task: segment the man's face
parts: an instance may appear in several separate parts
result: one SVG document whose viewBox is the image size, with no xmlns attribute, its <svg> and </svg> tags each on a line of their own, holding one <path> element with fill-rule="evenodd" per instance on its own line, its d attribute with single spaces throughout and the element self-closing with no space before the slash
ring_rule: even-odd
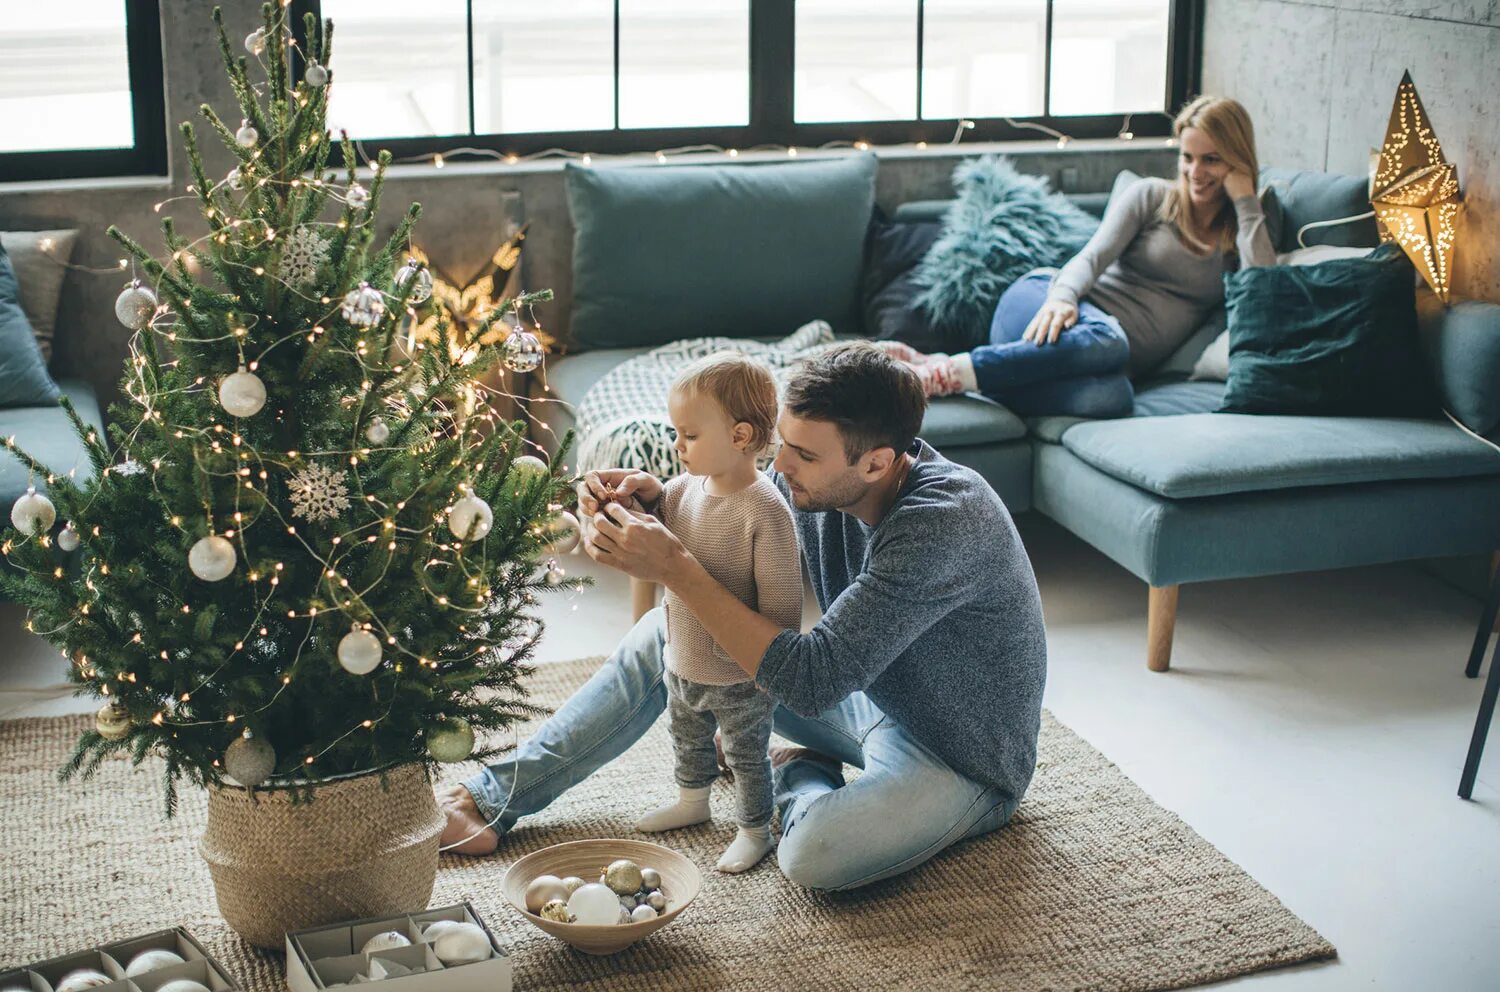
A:
<svg viewBox="0 0 1500 992">
<path fill-rule="evenodd" d="M 787 481 L 796 509 L 815 513 L 854 505 L 871 488 L 864 465 L 870 458 L 870 453 L 861 456 L 853 466 L 848 463 L 841 431 L 831 422 L 799 418 L 783 410 L 778 421 L 778 430 L 782 442 L 773 466 Z"/>
</svg>

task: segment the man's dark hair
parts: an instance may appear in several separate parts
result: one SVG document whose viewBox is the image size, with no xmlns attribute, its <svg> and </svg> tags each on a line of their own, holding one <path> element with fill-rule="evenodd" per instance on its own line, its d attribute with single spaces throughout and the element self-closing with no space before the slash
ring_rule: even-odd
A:
<svg viewBox="0 0 1500 992">
<path fill-rule="evenodd" d="M 803 363 L 788 381 L 784 399 L 786 409 L 796 417 L 831 422 L 840 429 L 848 462 L 852 464 L 863 454 L 878 447 L 890 447 L 899 455 L 908 449 L 919 431 L 927 404 L 920 381 L 911 369 L 867 342 L 853 342 L 833 348 Z"/>
</svg>

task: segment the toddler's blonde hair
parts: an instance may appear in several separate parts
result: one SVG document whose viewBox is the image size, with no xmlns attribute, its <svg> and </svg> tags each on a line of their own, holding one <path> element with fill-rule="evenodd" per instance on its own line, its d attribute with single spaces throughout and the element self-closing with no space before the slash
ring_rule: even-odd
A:
<svg viewBox="0 0 1500 992">
<path fill-rule="evenodd" d="M 718 403 L 734 423 L 747 422 L 752 432 L 747 451 L 758 453 L 768 448 L 773 440 L 778 409 L 778 400 L 776 383 L 769 370 L 759 362 L 740 352 L 720 352 L 700 359 L 684 370 L 672 384 L 672 391 L 680 394 L 706 396 Z"/>
</svg>

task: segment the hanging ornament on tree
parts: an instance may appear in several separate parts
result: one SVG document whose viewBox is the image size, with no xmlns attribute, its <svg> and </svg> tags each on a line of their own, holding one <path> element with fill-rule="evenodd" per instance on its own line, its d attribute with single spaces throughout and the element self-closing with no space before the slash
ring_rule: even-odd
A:
<svg viewBox="0 0 1500 992">
<path fill-rule="evenodd" d="M 56 518 L 56 510 L 50 499 L 44 495 L 37 493 L 34 486 L 29 486 L 25 493 L 14 502 L 11 511 L 11 522 L 16 529 L 28 536 L 47 531 L 51 528 Z"/>
<path fill-rule="evenodd" d="M 425 737 L 429 753 L 437 761 L 448 763 L 466 760 L 472 753 L 475 741 L 475 735 L 469 723 L 461 718 L 444 718 L 426 731 Z"/>
<path fill-rule="evenodd" d="M 369 193 L 362 185 L 355 183 L 348 188 L 345 197 L 347 205 L 356 210 L 362 210 L 367 206 L 369 199 Z"/>
<path fill-rule="evenodd" d="M 189 551 L 188 560 L 190 569 L 196 577 L 204 581 L 215 582 L 222 580 L 233 572 L 236 562 L 236 552 L 232 543 L 222 536 L 211 535 L 198 540 Z"/>
<path fill-rule="evenodd" d="M 293 514 L 313 522 L 335 519 L 351 506 L 345 481 L 348 475 L 344 470 L 334 471 L 319 463 L 311 463 L 290 477 L 289 486 L 293 507 Z"/>
<path fill-rule="evenodd" d="M 566 573 L 559 565 L 555 559 L 548 559 L 544 579 L 547 585 L 555 587 L 560 585 L 564 581 Z"/>
<path fill-rule="evenodd" d="M 225 752 L 223 760 L 225 771 L 240 784 L 248 788 L 255 788 L 269 779 L 274 771 L 277 758 L 273 747 L 265 741 L 254 736 L 247 728 L 240 737 L 231 742 Z"/>
<path fill-rule="evenodd" d="M 264 28 L 258 28 L 246 37 L 244 44 L 248 53 L 254 56 L 259 56 L 266 50 L 266 34 Z"/>
<path fill-rule="evenodd" d="M 351 674 L 360 675 L 367 675 L 380 665 L 382 653 L 379 637 L 357 625 L 350 632 L 342 637 L 337 647 L 337 657 L 340 665 Z"/>
<path fill-rule="evenodd" d="M 283 280 L 296 287 L 305 287 L 315 282 L 319 270 L 327 260 L 330 245 L 321 235 L 318 228 L 312 225 L 303 225 L 295 229 L 287 240 L 280 264 L 280 275 Z"/>
<path fill-rule="evenodd" d="M 139 280 L 133 280 L 116 299 L 115 310 L 117 319 L 125 326 L 133 330 L 140 330 L 146 327 L 155 311 L 158 301 L 153 292 L 141 284 Z"/>
<path fill-rule="evenodd" d="M 365 437 L 368 442 L 375 445 L 384 445 L 389 438 L 390 429 L 386 422 L 379 416 L 370 421 L 365 430 Z"/>
<path fill-rule="evenodd" d="M 402 268 L 395 275 L 394 282 L 399 293 L 410 281 L 413 285 L 407 301 L 414 304 L 426 302 L 433 294 L 433 277 L 429 271 L 414 260 L 408 260 Z"/>
<path fill-rule="evenodd" d="M 118 701 L 111 699 L 96 712 L 96 730 L 103 739 L 114 741 L 122 740 L 130 734 L 132 722 L 128 712 Z"/>
<path fill-rule="evenodd" d="M 304 74 L 304 81 L 311 87 L 320 89 L 327 84 L 329 76 L 327 69 L 322 65 L 316 62 L 309 62 Z"/>
<path fill-rule="evenodd" d="M 264 407 L 267 396 L 265 385 L 259 377 L 246 369 L 242 363 L 236 371 L 221 381 L 218 391 L 219 401 L 224 410 L 232 416 L 243 418 L 253 416 Z"/>
<path fill-rule="evenodd" d="M 560 511 L 543 526 L 543 533 L 549 539 L 545 549 L 552 554 L 567 554 L 577 546 L 580 538 L 580 522 L 570 511 Z"/>
<path fill-rule="evenodd" d="M 468 487 L 464 487 L 466 493 L 458 499 L 447 512 L 447 524 L 450 530 L 458 539 L 466 541 L 481 541 L 490 531 L 493 525 L 493 512 L 488 503 L 473 493 Z"/>
<path fill-rule="evenodd" d="M 243 177 L 239 167 L 233 167 L 226 176 L 225 182 L 231 190 L 237 191 L 243 189 Z"/>
<path fill-rule="evenodd" d="M 529 455 L 522 455 L 513 460 L 510 467 L 510 472 L 516 476 L 518 482 L 524 481 L 529 477 L 546 476 L 550 475 L 550 470 L 546 462 L 535 456 Z"/>
<path fill-rule="evenodd" d="M 344 296 L 341 311 L 344 320 L 352 325 L 367 327 L 377 324 L 385 311 L 385 307 L 382 294 L 362 281 L 359 286 Z"/>
<path fill-rule="evenodd" d="M 70 520 L 58 535 L 57 540 L 58 546 L 62 551 L 70 553 L 77 550 L 81 543 L 81 536 Z"/>
<path fill-rule="evenodd" d="M 538 337 L 519 327 L 511 330 L 504 343 L 504 363 L 509 370 L 518 373 L 527 373 L 538 367 L 543 361 L 545 350 Z"/>
<path fill-rule="evenodd" d="M 236 142 L 242 147 L 247 149 L 255 146 L 260 137 L 258 132 L 248 121 L 248 119 L 243 119 L 242 124 L 236 133 L 235 138 Z"/>
</svg>

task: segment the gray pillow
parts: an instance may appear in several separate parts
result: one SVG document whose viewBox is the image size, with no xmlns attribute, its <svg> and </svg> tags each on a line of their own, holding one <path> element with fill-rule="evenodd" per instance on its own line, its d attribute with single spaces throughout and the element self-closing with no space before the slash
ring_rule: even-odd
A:
<svg viewBox="0 0 1500 992">
<path fill-rule="evenodd" d="M 39 406 L 55 403 L 58 396 L 58 388 L 49 376 L 30 323 L 20 304 L 20 294 L 16 276 L 4 247 L 0 244 L 0 408 Z"/>
<path fill-rule="evenodd" d="M 32 326 L 44 360 L 50 362 L 61 289 L 77 238 L 78 230 L 50 230 L 42 231 L 0 232 L 0 245 L 8 254 L 20 287 L 20 304 Z"/>
</svg>

